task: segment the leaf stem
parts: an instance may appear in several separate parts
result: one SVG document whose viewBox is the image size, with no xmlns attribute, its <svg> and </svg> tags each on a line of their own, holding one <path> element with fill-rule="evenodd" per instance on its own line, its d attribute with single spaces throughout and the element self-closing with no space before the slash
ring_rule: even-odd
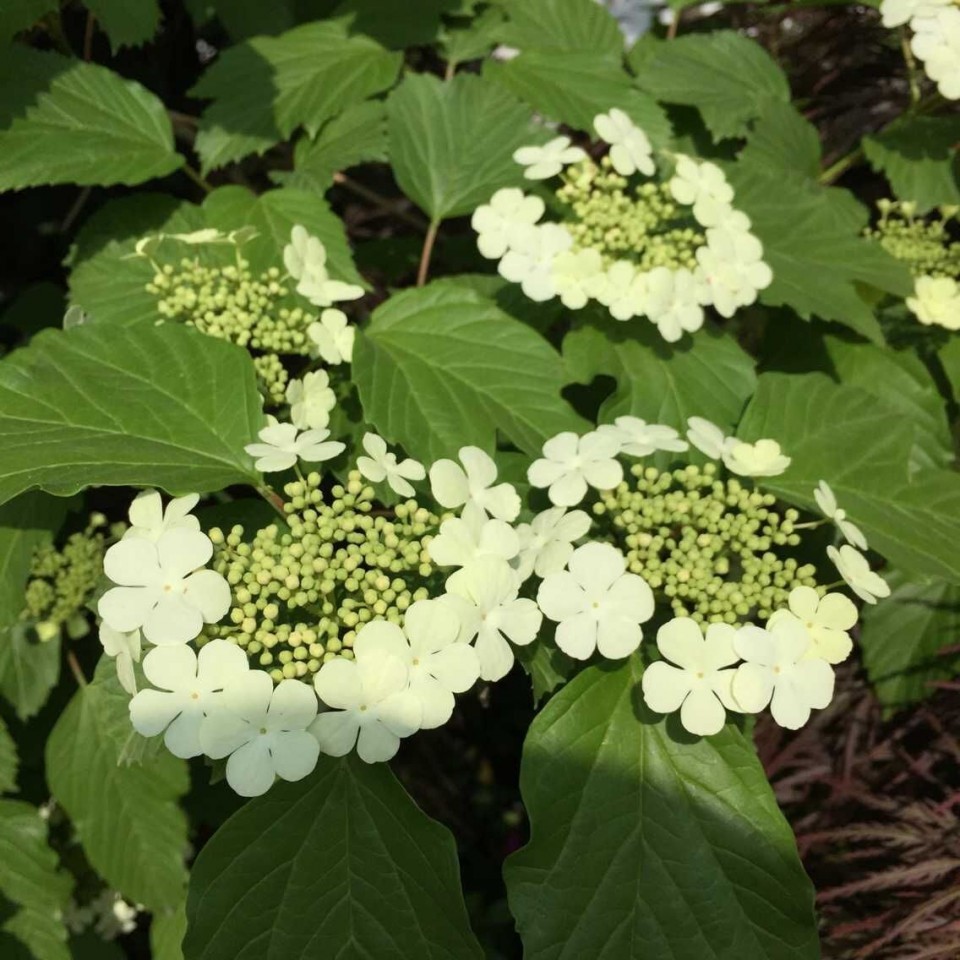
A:
<svg viewBox="0 0 960 960">
<path fill-rule="evenodd" d="M 183 168 L 183 172 L 198 186 L 207 194 L 212 193 L 214 188 L 189 164 L 185 162 Z"/>
<path fill-rule="evenodd" d="M 920 103 L 921 93 L 917 77 L 917 65 L 910 44 L 906 29 L 902 25 L 899 29 L 900 34 L 901 48 L 908 71 L 909 86 L 912 104 L 915 106 Z"/>
<path fill-rule="evenodd" d="M 681 15 L 682 17 L 682 10 L 675 10 L 673 13 L 673 18 L 670 22 L 667 29 L 666 38 L 668 40 L 672 40 L 676 38 L 679 30 Z"/>
<path fill-rule="evenodd" d="M 382 195 L 360 183 L 356 182 L 342 173 L 336 172 L 333 177 L 334 183 L 341 186 L 357 195 L 381 208 L 387 213 L 396 217 L 412 226 L 419 231 L 424 231 L 427 227 L 421 220 L 403 210 L 398 208 L 398 202 Z"/>
<path fill-rule="evenodd" d="M 81 689 L 87 687 L 87 680 L 79 664 L 73 651 L 69 649 L 66 652 L 66 659 L 69 667 L 78 685 Z"/>
<path fill-rule="evenodd" d="M 94 35 L 95 17 L 92 11 L 88 10 L 84 32 L 83 47 L 83 61 L 90 62 L 92 55 L 92 44 Z"/>
<path fill-rule="evenodd" d="M 859 147 L 844 156 L 820 173 L 819 181 L 820 185 L 827 186 L 831 185 L 838 179 L 849 169 L 854 166 L 862 160 L 864 156 L 862 148 Z"/>
<path fill-rule="evenodd" d="M 282 518 L 287 518 L 284 510 L 285 500 L 267 486 L 259 486 L 255 488 L 258 494 L 262 496 L 274 509 Z"/>
<path fill-rule="evenodd" d="M 432 252 L 440 224 L 438 220 L 433 220 L 430 224 L 425 237 L 418 269 L 416 283 L 417 288 L 425 285 L 428 276 L 430 263 Z"/>
</svg>

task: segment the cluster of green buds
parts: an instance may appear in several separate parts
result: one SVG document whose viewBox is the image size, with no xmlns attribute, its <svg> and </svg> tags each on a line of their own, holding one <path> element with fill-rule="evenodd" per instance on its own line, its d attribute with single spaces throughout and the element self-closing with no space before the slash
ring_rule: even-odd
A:
<svg viewBox="0 0 960 960">
<path fill-rule="evenodd" d="M 707 241 L 693 219 L 675 201 L 666 183 L 649 182 L 630 188 L 628 179 L 614 171 L 609 157 L 604 156 L 598 163 L 588 159 L 567 167 L 561 175 L 563 183 L 556 192 L 558 199 L 570 209 L 573 219 L 564 222 L 577 247 L 595 249 L 611 261 L 625 258 L 633 260 L 641 271 L 649 271 L 660 266 L 672 269 L 697 268 L 696 250 Z"/>
<path fill-rule="evenodd" d="M 930 218 L 918 217 L 916 203 L 894 201 L 883 199 L 877 205 L 881 216 L 874 228 L 867 231 L 867 235 L 873 237 L 896 259 L 906 262 L 914 276 L 943 277 L 960 280 L 960 242 L 950 239 L 950 224 L 960 215 L 960 207 L 942 207 Z"/>
<path fill-rule="evenodd" d="M 723 622 L 734 624 L 767 619 L 777 608 L 786 607 L 790 591 L 800 585 L 816 587 L 813 565 L 800 565 L 789 553 L 802 542 L 796 523 L 800 515 L 793 509 L 777 510 L 775 496 L 747 487 L 735 478 L 719 479 L 714 463 L 703 466 L 689 465 L 670 472 L 639 464 L 632 466 L 633 484 L 622 482 L 616 490 L 604 492 L 593 510 L 602 523 L 607 522 L 627 557 L 630 571 L 641 575 L 655 592 L 668 598 L 675 616 L 688 616 L 699 622 Z"/>
<path fill-rule="evenodd" d="M 246 650 L 252 664 L 268 671 L 276 683 L 288 678 L 309 678 L 334 657 L 353 658 L 352 648 L 359 626 L 375 618 L 402 623 L 404 611 L 416 600 L 428 598 L 435 571 L 426 548 L 439 525 L 439 518 L 410 499 L 390 509 L 374 507 L 374 490 L 364 483 L 358 471 L 351 472 L 345 485 L 334 485 L 326 498 L 317 472 L 286 485 L 285 519 L 258 531 L 249 542 L 241 525 L 226 533 L 216 527 L 208 533 L 214 544 L 213 566 L 230 583 L 235 603 L 223 623 L 207 627 L 203 639 L 228 638 Z"/>
<path fill-rule="evenodd" d="M 292 304 L 291 291 L 279 268 L 270 268 L 257 277 L 252 276 L 248 262 L 238 254 L 234 263 L 219 266 L 202 264 L 197 259 L 183 258 L 176 267 L 169 265 L 159 266 L 146 289 L 158 298 L 157 308 L 160 316 L 192 325 L 205 334 L 230 341 L 253 352 L 258 372 L 270 402 L 281 403 L 288 375 L 278 355 L 310 355 L 307 327 L 314 319 L 313 315 Z"/>
<path fill-rule="evenodd" d="M 103 514 L 93 513 L 84 531 L 71 534 L 60 549 L 52 543 L 39 546 L 32 556 L 29 578 L 25 590 L 25 605 L 20 616 L 21 621 L 33 625 L 39 639 L 44 642 L 58 638 L 64 629 L 74 639 L 84 636 L 89 630 L 86 607 L 98 584 L 103 568 L 103 557 L 108 544 L 122 535 L 124 528 L 123 523 L 109 527 Z"/>
</svg>

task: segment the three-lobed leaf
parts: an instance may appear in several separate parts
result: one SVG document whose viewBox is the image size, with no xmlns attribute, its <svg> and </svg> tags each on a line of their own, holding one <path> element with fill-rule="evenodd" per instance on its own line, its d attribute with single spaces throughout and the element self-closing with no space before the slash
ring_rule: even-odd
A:
<svg viewBox="0 0 960 960">
<path fill-rule="evenodd" d="M 476 960 L 484 954 L 471 933 L 461 892 L 455 845 L 449 832 L 420 811 L 384 764 L 366 765 L 355 757 L 340 759 L 322 757 L 313 775 L 297 783 L 281 783 L 234 814 L 203 848 L 193 868 L 187 904 L 186 960 L 306 960 L 319 957 L 372 958 L 379 960 Z"/>
<path fill-rule="evenodd" d="M 781 814 L 752 745 L 731 726 L 709 739 L 693 740 L 669 720 L 657 719 L 640 701 L 638 686 L 642 670 L 636 658 L 619 665 L 587 668 L 555 695 L 532 723 L 525 742 L 521 770 L 521 790 L 531 823 L 531 840 L 504 866 L 509 900 L 528 960 L 645 960 L 652 957 L 676 960 L 812 960 L 819 957 L 812 887 L 804 873 L 790 828 Z"/>
</svg>

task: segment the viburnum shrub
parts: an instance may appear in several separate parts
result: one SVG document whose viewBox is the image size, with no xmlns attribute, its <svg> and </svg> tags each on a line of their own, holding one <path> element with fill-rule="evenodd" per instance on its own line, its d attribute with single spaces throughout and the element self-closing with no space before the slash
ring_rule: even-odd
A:
<svg viewBox="0 0 960 960">
<path fill-rule="evenodd" d="M 891 713 L 954 674 L 948 631 L 960 611 L 960 482 L 954 469 L 960 358 L 959 6 L 950 0 L 889 0 L 854 17 L 886 74 L 860 138 L 823 157 L 816 111 L 792 93 L 778 38 L 800 28 L 778 8 L 739 32 L 726 13 L 673 4 L 651 25 L 630 5 L 577 0 L 355 0 L 265 4 L 31 0 L 0 11 L 0 192 L 13 263 L 42 264 L 0 281 L 0 304 L 18 286 L 0 327 L 0 803 L 0 951 L 46 959 L 151 955 L 158 960 L 519 957 L 535 960 L 811 960 L 820 954 L 813 890 L 752 743 L 755 723 L 804 729 L 863 668 Z"/>
</svg>

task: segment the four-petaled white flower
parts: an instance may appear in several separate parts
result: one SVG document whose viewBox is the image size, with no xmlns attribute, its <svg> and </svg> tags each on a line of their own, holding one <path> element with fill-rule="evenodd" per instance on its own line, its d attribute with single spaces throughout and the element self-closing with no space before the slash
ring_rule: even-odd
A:
<svg viewBox="0 0 960 960">
<path fill-rule="evenodd" d="M 889 29 L 906 24 L 915 17 L 925 17 L 934 13 L 939 9 L 950 5 L 951 0 L 882 0 L 880 7 L 883 25 Z"/>
<path fill-rule="evenodd" d="M 363 446 L 369 456 L 360 456 L 357 460 L 357 467 L 361 474 L 375 484 L 386 480 L 390 487 L 400 496 L 413 497 L 415 492 L 409 481 L 419 481 L 425 479 L 426 473 L 424 465 L 410 458 L 398 462 L 396 454 L 388 450 L 386 441 L 378 435 L 367 432 L 362 439 Z"/>
<path fill-rule="evenodd" d="M 910 45 L 914 55 L 923 62 L 924 71 L 930 79 L 937 84 L 939 93 L 945 98 L 951 100 L 960 99 L 960 8 L 955 4 L 947 4 L 936 8 L 929 8 L 912 19 L 910 25 L 914 32 Z"/>
<path fill-rule="evenodd" d="M 581 510 L 566 511 L 565 507 L 554 507 L 537 514 L 529 524 L 522 524 L 517 527 L 520 549 L 516 564 L 520 580 L 524 581 L 533 573 L 542 578 L 564 569 L 574 550 L 574 542 L 585 536 L 590 529 L 591 519 L 587 513 Z"/>
<path fill-rule="evenodd" d="M 812 709 L 822 709 L 829 705 L 834 691 L 834 671 L 824 659 L 807 657 L 810 640 L 804 624 L 792 619 L 783 619 L 765 629 L 752 624 L 739 628 L 734 643 L 735 651 L 745 662 L 737 668 L 732 684 L 732 695 L 742 712 L 755 713 L 770 705 L 773 718 L 779 725 L 788 729 L 800 729 L 808 720 Z"/>
<path fill-rule="evenodd" d="M 268 674 L 259 670 L 251 670 L 234 678 L 224 686 L 215 710 L 204 718 L 200 725 L 199 740 L 203 753 L 212 759 L 227 758 L 226 778 L 230 786 L 241 796 L 250 797 L 262 795 L 270 788 L 277 776 L 288 781 L 300 781 L 315 768 L 319 755 L 318 741 L 307 729 L 316 717 L 318 705 L 316 694 L 306 683 L 292 679 L 282 680 L 276 687 Z"/>
<path fill-rule="evenodd" d="M 184 529 L 198 531 L 200 527 L 199 520 L 190 513 L 199 501 L 199 494 L 189 494 L 179 498 L 172 498 L 163 509 L 160 493 L 155 490 L 143 490 L 135 497 L 128 510 L 130 526 L 124 534 L 124 538 L 138 538 L 156 541 L 164 532 L 174 529 Z"/>
<path fill-rule="evenodd" d="M 737 442 L 736 439 L 725 434 L 720 427 L 710 421 L 700 417 L 690 417 L 687 421 L 688 427 L 687 438 L 691 444 L 709 458 L 714 459 L 719 459 L 723 457 L 725 451 Z"/>
<path fill-rule="evenodd" d="M 106 655 L 115 659 L 117 676 L 121 686 L 130 695 L 137 693 L 136 678 L 133 664 L 141 659 L 141 635 L 139 629 L 123 632 L 114 629 L 104 621 L 99 627 L 99 639 Z"/>
<path fill-rule="evenodd" d="M 673 196 L 679 203 L 693 207 L 693 215 L 701 225 L 709 227 L 721 222 L 728 216 L 730 207 L 734 198 L 734 192 L 722 170 L 713 163 L 706 161 L 696 161 L 686 156 L 677 156 L 675 176 L 670 180 L 668 186 Z"/>
<path fill-rule="evenodd" d="M 858 616 L 857 608 L 849 598 L 840 593 L 828 593 L 821 597 L 815 589 L 805 586 L 798 586 L 791 591 L 788 598 L 788 608 L 775 611 L 768 621 L 771 626 L 783 619 L 795 619 L 805 627 L 811 643 L 807 656 L 820 658 L 831 664 L 837 664 L 846 660 L 852 651 L 853 642 L 848 632 L 856 623 Z"/>
<path fill-rule="evenodd" d="M 344 756 L 356 746 L 358 756 L 366 763 L 384 762 L 392 758 L 399 748 L 400 739 L 411 735 L 421 728 L 423 712 L 419 698 L 409 689 L 409 668 L 400 658 L 375 652 L 372 656 L 349 660 L 338 658 L 325 663 L 314 677 L 314 684 L 321 701 L 332 709 L 320 713 L 310 728 L 324 753 L 333 756 Z"/>
<path fill-rule="evenodd" d="M 704 314 L 700 301 L 700 287 L 697 279 L 691 271 L 685 268 L 673 270 L 661 266 L 653 269 L 646 277 L 646 296 L 645 311 L 648 317 L 657 327 L 662 337 L 669 342 L 676 342 L 687 332 L 694 332 L 703 326 Z"/>
<path fill-rule="evenodd" d="M 572 247 L 573 237 L 561 224 L 546 223 L 520 231 L 515 239 L 515 245 L 503 256 L 498 265 L 498 271 L 503 278 L 514 283 L 519 283 L 524 294 L 536 302 L 546 302 L 557 294 L 553 272 L 553 264 L 556 257 Z"/>
<path fill-rule="evenodd" d="M 868 560 L 854 547 L 844 544 L 839 549 L 831 545 L 827 547 L 827 554 L 836 567 L 842 578 L 856 595 L 867 603 L 875 604 L 878 598 L 890 596 L 890 587 L 880 575 L 870 569 Z"/>
<path fill-rule="evenodd" d="M 460 640 L 464 642 L 474 641 L 480 664 L 480 677 L 487 681 L 497 681 L 509 672 L 514 662 L 514 654 L 508 639 L 517 645 L 527 645 L 535 639 L 542 622 L 542 615 L 534 600 L 518 597 L 518 578 L 506 561 L 495 557 L 479 557 L 450 576 L 445 585 L 461 623 Z"/>
<path fill-rule="evenodd" d="M 468 644 L 458 641 L 461 624 L 453 606 L 442 598 L 414 602 L 405 612 L 403 628 L 384 619 L 368 622 L 358 633 L 354 649 L 358 661 L 391 656 L 398 658 L 406 665 L 409 673 L 409 691 L 419 700 L 422 710 L 421 729 L 434 729 L 446 723 L 451 717 L 455 703 L 454 694 L 468 691 L 479 678 L 480 665 L 476 650 Z"/>
<path fill-rule="evenodd" d="M 533 226 L 539 221 L 545 210 L 545 203 L 538 197 L 524 194 L 519 188 L 503 188 L 494 193 L 489 203 L 476 208 L 471 219 L 471 225 L 478 235 L 477 245 L 481 255 L 489 259 L 500 259 L 508 250 L 512 249 L 521 241 L 526 228 Z"/>
<path fill-rule="evenodd" d="M 593 125 L 599 137 L 611 146 L 609 156 L 614 169 L 624 177 L 638 172 L 651 177 L 655 172 L 655 165 L 652 156 L 652 149 L 649 139 L 642 129 L 635 125 L 626 112 L 614 107 L 607 114 L 601 113 L 594 117 Z"/>
<path fill-rule="evenodd" d="M 731 318 L 739 307 L 748 306 L 755 302 L 759 291 L 767 288 L 773 281 L 772 269 L 762 260 L 763 248 L 759 240 L 749 232 L 732 228 L 733 220 L 728 220 L 723 227 L 707 230 L 707 245 L 699 248 L 696 253 L 698 264 L 696 275 L 703 285 L 700 302 L 712 305 L 724 317 Z"/>
<path fill-rule="evenodd" d="M 329 385 L 329 377 L 326 371 L 306 372 L 301 380 L 290 380 L 286 389 L 286 399 L 290 407 L 291 420 L 294 426 L 301 430 L 313 430 L 326 428 L 330 419 L 330 412 L 336 405 L 336 397 Z"/>
<path fill-rule="evenodd" d="M 441 524 L 439 533 L 431 540 L 427 549 L 433 562 L 440 566 L 464 566 L 477 557 L 494 556 L 508 561 L 517 556 L 520 546 L 518 532 L 508 523 L 488 516 L 478 504 L 468 500 L 464 507 L 461 516 L 447 519 Z"/>
<path fill-rule="evenodd" d="M 327 255 L 325 246 L 317 237 L 310 235 L 302 225 L 295 225 L 291 231 L 291 242 L 285 246 L 283 253 L 284 263 L 289 274 L 298 281 L 297 292 L 316 306 L 327 307 L 336 301 L 353 300 L 363 296 L 364 291 L 360 286 L 331 279 L 326 264 Z"/>
<path fill-rule="evenodd" d="M 814 492 L 814 498 L 823 515 L 834 523 L 846 541 L 861 551 L 868 549 L 868 543 L 862 531 L 848 519 L 845 510 L 839 508 L 834 493 L 826 481 L 821 480 Z"/>
<path fill-rule="evenodd" d="M 616 418 L 614 424 L 600 426 L 598 430 L 618 438 L 620 442 L 620 452 L 632 457 L 646 457 L 657 451 L 676 452 L 683 452 L 689 449 L 688 443 L 681 438 L 676 430 L 666 425 L 649 423 L 638 417 L 624 415 Z"/>
<path fill-rule="evenodd" d="M 605 275 L 602 257 L 596 249 L 590 248 L 564 250 L 553 259 L 552 274 L 554 287 L 562 302 L 568 309 L 580 309 L 586 305 L 589 299 L 591 286 L 597 279 Z"/>
<path fill-rule="evenodd" d="M 319 462 L 334 458 L 346 448 L 340 441 L 327 441 L 331 431 L 324 429 L 313 429 L 302 432 L 292 423 L 281 423 L 271 415 L 267 415 L 268 425 L 259 432 L 258 436 L 261 442 L 246 445 L 244 449 L 250 455 L 257 458 L 255 464 L 256 469 L 262 472 L 275 472 L 292 468 L 300 458 L 307 462 Z"/>
<path fill-rule="evenodd" d="M 914 296 L 906 298 L 906 304 L 923 325 L 938 325 L 950 330 L 960 330 L 960 285 L 953 278 L 922 276 L 916 280 Z"/>
<path fill-rule="evenodd" d="M 109 548 L 104 557 L 104 572 L 117 586 L 107 591 L 98 601 L 99 616 L 116 631 L 129 632 L 139 628 L 149 642 L 159 645 L 187 643 L 199 634 L 204 623 L 217 623 L 225 615 L 231 604 L 231 590 L 225 578 L 215 571 L 202 569 L 212 556 L 213 547 L 209 538 L 199 531 L 176 529 L 166 532 L 155 542 L 136 538 L 120 541 Z"/>
<path fill-rule="evenodd" d="M 198 654 L 188 645 L 154 648 L 144 656 L 143 669 L 146 678 L 156 689 L 142 689 L 130 702 L 129 709 L 132 725 L 142 736 L 153 737 L 164 731 L 164 741 L 171 754 L 186 759 L 201 755 L 200 729 L 203 718 L 216 710 L 224 687 L 246 674 L 250 670 L 247 656 L 241 648 L 224 639 L 214 639 L 203 646 Z"/>
<path fill-rule="evenodd" d="M 624 260 L 616 260 L 606 271 L 591 278 L 585 285 L 591 297 L 607 307 L 612 317 L 623 322 L 646 312 L 648 293 L 648 273 L 640 272 L 631 262 Z"/>
<path fill-rule="evenodd" d="M 509 522 L 514 521 L 520 512 L 521 500 L 514 487 L 508 483 L 495 484 L 497 477 L 497 467 L 492 458 L 481 449 L 473 446 L 467 446 L 458 450 L 461 465 L 452 460 L 444 459 L 436 461 L 430 468 L 429 474 L 433 496 L 441 506 L 451 509 L 473 502 L 497 519 Z"/>
<path fill-rule="evenodd" d="M 528 469 L 528 480 L 534 487 L 547 488 L 550 501 L 558 506 L 575 506 L 582 501 L 587 492 L 588 485 L 600 490 L 614 489 L 623 480 L 623 467 L 616 459 L 620 446 L 617 438 L 594 431 L 581 436 L 571 432 L 563 432 L 547 441 L 542 448 L 543 458 L 534 461 Z"/>
<path fill-rule="evenodd" d="M 557 646 L 571 657 L 582 660 L 588 659 L 595 651 L 610 659 L 626 657 L 638 648 L 642 640 L 642 624 L 653 616 L 654 600 L 650 587 L 640 576 L 626 572 L 626 561 L 621 551 L 607 543 L 591 542 L 577 548 L 569 559 L 568 570 L 550 574 L 539 586 L 537 601 L 540 608 L 548 618 L 558 623 L 555 638 Z"/>
<path fill-rule="evenodd" d="M 518 148 L 513 154 L 514 161 L 525 167 L 524 174 L 525 178 L 533 180 L 547 179 L 560 173 L 564 166 L 586 159 L 587 155 L 581 148 L 571 145 L 570 137 L 560 136 L 541 146 L 529 146 Z"/>
<path fill-rule="evenodd" d="M 322 310 L 319 321 L 312 322 L 307 329 L 307 335 L 311 343 L 311 350 L 321 357 L 328 365 L 336 365 L 351 362 L 355 336 L 355 328 L 349 324 L 346 314 L 335 308 Z"/>
<path fill-rule="evenodd" d="M 722 453 L 723 462 L 728 469 L 740 476 L 759 477 L 779 476 L 790 466 L 791 458 L 783 454 L 779 443 L 771 439 L 761 439 L 753 443 L 736 440 L 726 446 Z"/>
<path fill-rule="evenodd" d="M 666 622 L 657 633 L 657 645 L 665 660 L 655 662 L 646 668 L 642 677 L 642 692 L 647 706 L 659 713 L 668 714 L 680 710 L 680 722 L 687 731 L 699 736 L 710 736 L 719 732 L 725 723 L 726 711 L 739 709 L 731 694 L 731 685 L 736 672 L 731 667 L 740 659 L 734 648 L 736 629 L 728 624 L 714 623 L 707 626 L 705 637 L 698 622 L 684 616 Z"/>
</svg>

